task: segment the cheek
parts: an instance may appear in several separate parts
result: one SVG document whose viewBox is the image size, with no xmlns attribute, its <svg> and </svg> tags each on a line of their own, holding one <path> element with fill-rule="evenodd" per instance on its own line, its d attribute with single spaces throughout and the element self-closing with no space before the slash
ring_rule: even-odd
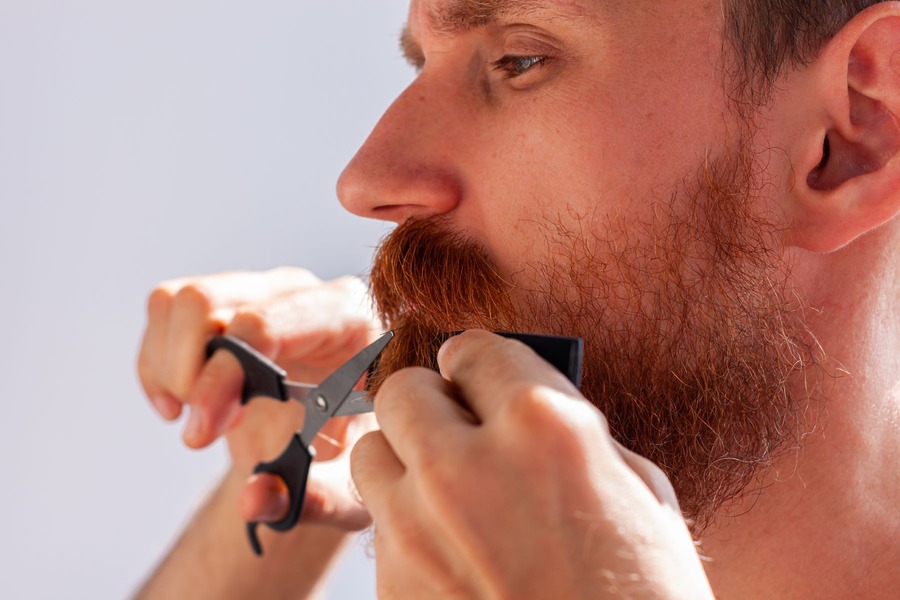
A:
<svg viewBox="0 0 900 600">
<path fill-rule="evenodd" d="M 467 189 L 467 197 L 457 210 L 457 217 L 472 236 L 483 244 L 500 275 L 507 280 L 527 266 L 545 259 L 548 249 L 546 241 L 548 225 L 563 217 L 569 219 L 592 211 L 601 185 L 596 177 L 604 171 L 586 157 L 585 152 L 568 147 L 572 140 L 560 141 L 559 135 L 550 135 L 557 128 L 533 126 L 526 130 L 503 132 L 503 141 L 495 138 L 491 154 L 479 163 L 473 179 L 475 183 Z"/>
<path fill-rule="evenodd" d="M 654 216 L 657 201 L 666 203 L 685 181 L 694 181 L 705 158 L 721 147 L 726 137 L 725 98 L 720 84 L 708 73 L 688 73 L 679 61 L 649 63 L 639 55 L 621 55 L 599 67 L 582 65 L 590 76 L 561 80 L 538 95 L 517 99 L 514 110 L 502 110 L 481 122 L 471 147 L 484 148 L 470 165 L 473 175 L 466 218 L 506 277 L 547 259 L 547 231 L 559 228 L 580 235 L 606 236 L 609 223 L 649 222 Z"/>
<path fill-rule="evenodd" d="M 637 167 L 629 163 L 628 153 L 622 151 L 635 143 L 630 129 L 598 103 L 578 102 L 568 98 L 537 107 L 528 116 L 496 131 L 492 138 L 492 151 L 478 166 L 467 211 L 466 221 L 477 224 L 477 234 L 505 276 L 545 258 L 549 249 L 546 240 L 548 232 L 559 228 L 587 234 L 611 214 L 637 217 L 644 204 L 631 201 L 632 196 L 648 193 L 651 182 L 636 172 Z M 647 189 L 635 190 L 637 183 L 647 184 Z"/>
</svg>

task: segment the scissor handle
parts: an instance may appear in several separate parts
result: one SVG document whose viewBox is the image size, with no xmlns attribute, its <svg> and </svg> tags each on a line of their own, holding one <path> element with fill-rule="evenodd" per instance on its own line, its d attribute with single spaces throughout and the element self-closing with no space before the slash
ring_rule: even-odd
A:
<svg viewBox="0 0 900 600">
<path fill-rule="evenodd" d="M 295 526 L 300 517 L 304 502 L 309 470 L 316 450 L 305 445 L 298 434 L 294 434 L 288 445 L 280 456 L 272 462 L 258 464 L 253 473 L 269 473 L 280 477 L 285 483 L 288 489 L 289 501 L 289 509 L 286 516 L 281 521 L 264 523 L 269 527 L 277 531 L 286 531 Z M 262 548 L 256 530 L 259 522 L 248 522 L 247 527 L 248 537 L 253 550 L 258 556 L 262 556 Z"/>
<path fill-rule="evenodd" d="M 241 398 L 241 405 L 247 404 L 254 396 L 266 396 L 283 402 L 288 400 L 288 396 L 284 387 L 283 382 L 286 376 L 286 372 L 269 359 L 239 339 L 229 336 L 216 336 L 211 339 L 206 348 L 207 358 L 211 357 L 219 349 L 227 350 L 237 358 L 244 372 L 244 382 Z"/>
</svg>

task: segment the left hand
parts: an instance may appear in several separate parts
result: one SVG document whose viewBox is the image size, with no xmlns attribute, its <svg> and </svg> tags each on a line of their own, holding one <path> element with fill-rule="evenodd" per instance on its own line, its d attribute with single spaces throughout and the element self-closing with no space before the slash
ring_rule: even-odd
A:
<svg viewBox="0 0 900 600">
<path fill-rule="evenodd" d="M 713 596 L 668 480 L 657 467 L 620 446 L 611 438 L 604 416 L 586 401 L 565 377 L 521 343 L 481 331 L 470 331 L 447 341 L 438 357 L 440 374 L 421 368 L 404 369 L 386 380 L 376 397 L 375 408 L 381 430 L 364 435 L 351 454 L 353 479 L 375 523 L 374 543 L 379 598 L 708 598 Z"/>
</svg>

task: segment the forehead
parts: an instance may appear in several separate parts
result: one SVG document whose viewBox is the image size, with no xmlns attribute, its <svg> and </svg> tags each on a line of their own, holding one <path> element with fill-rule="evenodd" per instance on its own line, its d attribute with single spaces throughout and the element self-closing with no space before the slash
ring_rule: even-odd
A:
<svg viewBox="0 0 900 600">
<path fill-rule="evenodd" d="M 424 10 L 430 26 L 439 31 L 452 32 L 486 26 L 501 18 L 509 18 L 541 10 L 549 10 L 563 15 L 574 16 L 586 14 L 589 6 L 594 0 L 421 0 L 419 3 Z"/>
</svg>

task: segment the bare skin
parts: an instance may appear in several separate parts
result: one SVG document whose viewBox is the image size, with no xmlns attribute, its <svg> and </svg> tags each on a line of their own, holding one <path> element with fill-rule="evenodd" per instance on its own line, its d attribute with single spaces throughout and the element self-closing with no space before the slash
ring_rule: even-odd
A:
<svg viewBox="0 0 900 600">
<path fill-rule="evenodd" d="M 795 292 L 808 301 L 808 325 L 830 358 L 833 372 L 809 413 L 823 415 L 815 436 L 771 471 L 761 493 L 726 509 L 701 542 L 702 566 L 660 471 L 619 449 L 606 430 L 603 418 L 534 357 L 485 333 L 473 332 L 454 339 L 440 356 L 440 374 L 403 370 L 385 384 L 375 401 L 380 430 L 364 436 L 352 454 L 353 476 L 366 505 L 363 510 L 341 486 L 318 486 L 320 502 L 307 519 L 352 530 L 375 520 L 379 595 L 386 597 L 705 597 L 713 590 L 719 598 L 891 598 L 898 581 L 900 518 L 891 501 L 900 496 L 895 472 L 900 418 L 900 255 L 900 64 L 900 6 L 888 1 L 860 13 L 835 35 L 811 64 L 783 75 L 771 102 L 760 110 L 752 143 L 758 152 L 773 150 L 760 177 L 768 183 L 761 207 L 778 218 L 785 256 L 794 269 Z M 692 1 L 665 8 L 655 2 L 540 2 L 471 28 L 448 30 L 429 17 L 438 0 L 412 0 L 405 46 L 422 71 L 387 112 L 338 182 L 341 201 L 352 213 L 399 222 L 438 214 L 486 248 L 502 275 L 512 278 L 528 263 L 541 260 L 542 220 L 555 217 L 599 224 L 611 213 L 641 220 L 652 208 L 641 199 L 663 196 L 738 127 L 720 76 L 721 15 L 716 3 Z M 253 446 L 266 417 L 233 421 L 236 367 L 218 361 L 200 369 L 207 336 L 225 329 L 300 370 L 314 362 L 320 375 L 365 343 L 374 328 L 371 318 L 346 309 L 297 335 L 296 322 L 273 309 L 287 293 L 306 290 L 289 312 L 332 316 L 332 300 L 349 292 L 302 276 L 284 291 L 284 272 L 253 285 L 240 275 L 241 289 L 258 289 L 255 298 L 229 299 L 210 279 L 164 284 L 153 296 L 141 358 L 141 380 L 161 415 L 175 419 L 184 403 L 203 418 L 185 434 L 187 445 L 200 448 L 228 430 L 236 468 L 172 552 L 187 559 L 207 540 L 229 539 L 221 505 L 237 501 L 236 482 L 269 450 Z M 288 550 L 264 568 L 248 567 L 253 557 L 225 551 L 220 559 L 236 577 L 273 582 L 272 572 L 320 543 L 329 558 L 341 544 L 298 533 Z M 244 518 L 278 515 L 283 497 L 273 482 L 258 478 L 245 485 L 241 504 Z M 183 561 L 166 561 L 145 590 L 193 590 Z M 282 578 L 281 596 L 303 583 L 311 590 L 326 564 Z M 454 485 L 470 474 L 448 457 L 470 457 L 485 472 L 469 487 Z M 546 440 L 555 455 L 584 468 L 558 472 L 534 440 Z M 535 531 L 542 541 L 540 557 L 533 556 Z M 409 423 L 429 422 L 427 437 Z M 338 436 L 349 446 L 361 430 Z M 475 416 L 459 410 L 457 393 Z M 495 403 L 484 402 L 481 390 L 491 390 Z M 822 160 L 826 136 L 830 146 L 829 160 Z M 436 460 L 435 440 L 447 454 Z"/>
<path fill-rule="evenodd" d="M 187 446 L 202 449 L 224 434 L 232 459 L 231 469 L 199 510 L 165 560 L 137 594 L 141 598 L 166 598 L 189 594 L 192 598 L 290 597 L 304 597 L 316 590 L 346 542 L 347 532 L 365 527 L 372 521 L 347 486 L 349 449 L 358 437 L 373 426 L 371 418 L 334 419 L 315 444 L 320 462 L 313 466 L 302 526 L 281 536 L 261 527 L 261 540 L 277 560 L 260 561 L 250 552 L 242 521 L 280 519 L 287 506 L 284 491 L 277 481 L 250 477 L 255 464 L 278 456 L 302 419 L 300 406 L 277 406 L 255 401 L 242 410 L 237 404 L 243 376 L 236 359 L 221 352 L 204 364 L 206 341 L 217 332 L 240 337 L 283 365 L 293 378 L 304 381 L 319 380 L 369 342 L 378 328 L 371 315 L 363 284 L 351 277 L 326 283 L 300 269 L 278 269 L 264 273 L 234 273 L 164 282 L 152 293 L 148 306 L 148 321 L 139 358 L 139 373 L 147 395 L 163 418 L 176 420 L 186 404 L 191 413 L 183 436 Z M 308 525 L 320 521 L 328 526 Z"/>
</svg>

